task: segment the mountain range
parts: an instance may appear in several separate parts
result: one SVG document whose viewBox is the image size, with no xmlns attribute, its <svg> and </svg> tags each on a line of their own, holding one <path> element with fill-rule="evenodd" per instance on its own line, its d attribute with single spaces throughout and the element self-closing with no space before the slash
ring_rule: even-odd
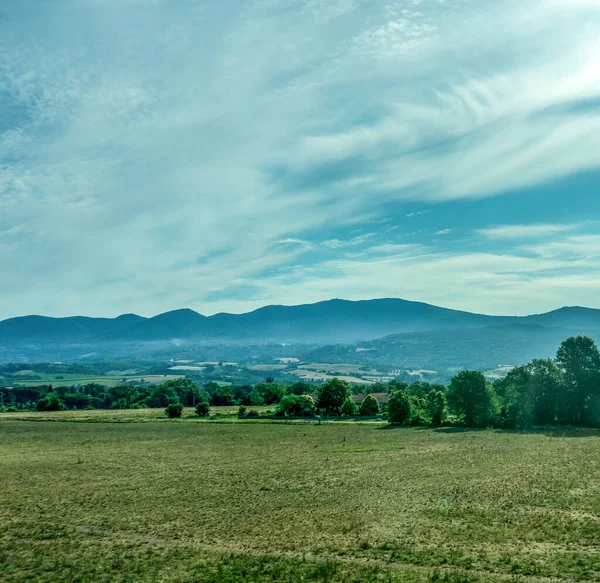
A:
<svg viewBox="0 0 600 583">
<path fill-rule="evenodd" d="M 176 310 L 148 318 L 129 313 L 115 318 L 26 316 L 0 321 L 0 361 L 3 352 L 51 352 L 52 347 L 69 347 L 76 352 L 118 346 L 120 353 L 125 354 L 128 346 L 138 354 L 140 345 L 157 348 L 167 345 L 264 344 L 285 343 L 323 345 L 357 345 L 358 352 L 378 349 L 380 355 L 391 350 L 390 358 L 408 344 L 417 350 L 424 350 L 429 337 L 442 338 L 445 342 L 460 341 L 462 346 L 478 339 L 522 338 L 526 347 L 528 337 L 549 338 L 554 345 L 556 338 L 574 334 L 594 333 L 600 329 L 600 310 L 578 307 L 566 307 L 548 313 L 526 316 L 491 316 L 455 310 L 399 299 L 382 299 L 356 301 L 334 300 L 296 306 L 267 306 L 245 314 L 222 313 L 207 317 L 189 309 Z M 358 344 L 378 341 L 382 347 Z"/>
</svg>

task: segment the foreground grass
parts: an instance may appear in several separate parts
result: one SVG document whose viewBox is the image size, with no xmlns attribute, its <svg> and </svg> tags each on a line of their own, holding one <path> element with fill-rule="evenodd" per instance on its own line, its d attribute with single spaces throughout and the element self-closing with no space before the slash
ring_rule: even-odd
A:
<svg viewBox="0 0 600 583">
<path fill-rule="evenodd" d="M 115 423 L 43 423 L 0 416 L 0 580 L 12 583 L 26 581 L 167 581 L 482 581 L 558 579 L 600 581 L 600 432 L 560 434 L 406 429 L 391 429 L 370 425 L 175 422 Z"/>
</svg>

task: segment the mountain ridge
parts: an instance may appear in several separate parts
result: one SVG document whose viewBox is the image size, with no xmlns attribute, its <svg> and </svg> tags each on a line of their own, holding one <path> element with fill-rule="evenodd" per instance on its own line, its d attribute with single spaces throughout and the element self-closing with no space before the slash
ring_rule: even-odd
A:
<svg viewBox="0 0 600 583">
<path fill-rule="evenodd" d="M 0 341 L 56 343 L 109 342 L 150 342 L 176 340 L 192 340 L 206 342 L 239 341 L 303 341 L 352 343 L 380 338 L 394 334 L 440 330 L 455 330 L 474 329 L 513 323 L 582 330 L 600 329 L 600 310 L 578 306 L 565 306 L 549 312 L 524 316 L 492 316 L 395 298 L 383 298 L 353 301 L 336 298 L 314 303 L 289 306 L 281 305 L 269 305 L 241 314 L 223 312 L 207 316 L 186 307 L 148 317 L 131 314 L 123 314 L 114 318 L 96 318 L 85 316 L 58 318 L 35 315 L 18 317 L 0 321 Z"/>
</svg>

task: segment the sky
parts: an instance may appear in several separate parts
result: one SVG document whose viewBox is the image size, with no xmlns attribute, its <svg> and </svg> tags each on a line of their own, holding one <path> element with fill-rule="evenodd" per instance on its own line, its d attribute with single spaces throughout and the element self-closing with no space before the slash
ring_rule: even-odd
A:
<svg viewBox="0 0 600 583">
<path fill-rule="evenodd" d="M 148 316 L 186 306 L 205 314 L 248 311 L 269 304 L 301 304 L 334 298 L 357 299 L 395 297 L 490 314 L 530 314 L 574 304 L 600 308 L 600 0 L 172 0 L 0 0 L 0 319 L 29 314 L 111 316 L 132 312 Z"/>
</svg>

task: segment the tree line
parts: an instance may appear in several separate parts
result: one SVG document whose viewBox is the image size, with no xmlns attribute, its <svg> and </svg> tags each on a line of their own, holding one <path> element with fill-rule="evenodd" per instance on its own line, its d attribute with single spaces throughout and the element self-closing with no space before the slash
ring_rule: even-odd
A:
<svg viewBox="0 0 600 583">
<path fill-rule="evenodd" d="M 36 409 L 42 411 L 69 409 L 95 409 L 165 408 L 169 416 L 179 417 L 184 407 L 195 407 L 198 415 L 207 416 L 211 406 L 240 406 L 240 416 L 256 416 L 257 412 L 247 407 L 272 406 L 270 415 L 288 417 L 312 417 L 319 415 L 334 417 L 383 416 L 392 424 L 437 426 L 447 423 L 476 427 L 495 426 L 509 428 L 556 425 L 600 426 L 600 353 L 594 341 L 586 337 L 570 337 L 560 345 L 555 359 L 536 360 L 513 369 L 503 378 L 492 383 L 479 371 L 462 371 L 453 378 L 448 386 L 419 381 L 411 384 L 395 381 L 357 388 L 340 379 L 331 379 L 319 386 L 306 383 L 282 384 L 271 378 L 255 385 L 225 386 L 212 382 L 201 386 L 186 377 L 151 386 L 135 386 L 123 385 L 108 387 L 94 383 L 78 387 L 60 387 L 0 388 L 0 404 L 6 409 Z M 386 396 L 379 400 L 367 392 Z"/>
</svg>

